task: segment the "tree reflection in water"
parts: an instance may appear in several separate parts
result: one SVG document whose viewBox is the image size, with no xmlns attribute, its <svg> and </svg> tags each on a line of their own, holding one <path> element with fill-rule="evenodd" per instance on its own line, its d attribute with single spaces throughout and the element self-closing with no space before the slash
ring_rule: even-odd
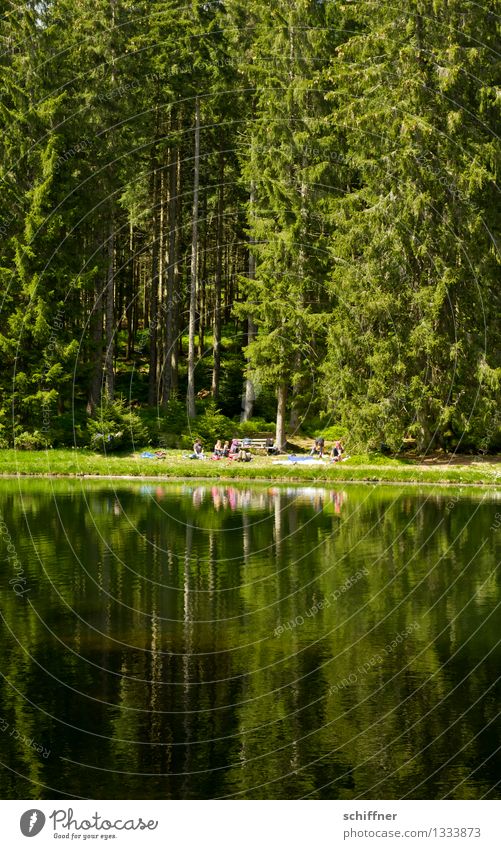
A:
<svg viewBox="0 0 501 849">
<path fill-rule="evenodd" d="M 497 502 L 479 491 L 452 499 L 451 490 L 352 486 L 330 487 L 61 483 L 1 481 L 0 506 L 31 591 L 22 599 L 9 587 L 10 561 L 3 559 L 0 715 L 5 732 L 0 737 L 3 797 L 29 798 L 90 795 L 100 798 L 278 797 L 367 798 L 496 796 L 501 768 L 496 742 L 501 729 L 494 706 L 498 703 L 499 535 L 494 532 Z"/>
</svg>

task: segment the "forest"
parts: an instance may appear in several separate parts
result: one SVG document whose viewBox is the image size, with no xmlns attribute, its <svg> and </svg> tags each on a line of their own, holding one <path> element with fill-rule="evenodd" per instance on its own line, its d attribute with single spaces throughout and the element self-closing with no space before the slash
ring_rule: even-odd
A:
<svg viewBox="0 0 501 849">
<path fill-rule="evenodd" d="M 407 443 L 426 449 L 501 451 L 501 299 L 499 283 L 499 204 L 500 6 L 460 0 L 233 0 L 183 3 L 167 0 L 0 0 L 0 245 L 0 447 L 33 448 L 96 444 L 96 434 L 121 432 L 116 448 L 128 448 L 128 439 L 180 447 L 189 435 L 275 432 L 281 447 L 296 434 L 340 433 L 352 445 L 398 451 Z"/>
</svg>

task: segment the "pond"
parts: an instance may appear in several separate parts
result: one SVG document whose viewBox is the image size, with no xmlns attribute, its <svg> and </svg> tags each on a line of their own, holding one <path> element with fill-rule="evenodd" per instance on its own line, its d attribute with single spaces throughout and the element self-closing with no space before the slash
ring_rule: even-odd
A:
<svg viewBox="0 0 501 849">
<path fill-rule="evenodd" d="M 496 491 L 379 486 L 298 487 L 70 481 L 0 480 L 1 589 L 0 776 L 2 798 L 177 798 L 315 799 L 498 798 L 501 779 L 500 720 L 501 615 L 499 571 L 501 502 Z"/>
</svg>

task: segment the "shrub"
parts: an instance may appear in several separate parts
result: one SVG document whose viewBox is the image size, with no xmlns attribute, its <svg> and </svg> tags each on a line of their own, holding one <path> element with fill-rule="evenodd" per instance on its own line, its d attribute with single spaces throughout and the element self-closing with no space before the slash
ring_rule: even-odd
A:
<svg viewBox="0 0 501 849">
<path fill-rule="evenodd" d="M 217 408 L 214 402 L 210 401 L 206 406 L 204 412 L 195 419 L 191 427 L 193 438 L 199 436 L 206 446 L 206 448 L 212 448 L 217 439 L 230 439 L 234 434 L 235 427 L 231 420 L 224 416 Z"/>
<path fill-rule="evenodd" d="M 51 419 L 50 435 L 53 447 L 72 446 L 75 442 L 79 445 L 85 444 L 88 437 L 86 430 L 86 420 L 84 412 L 76 410 L 73 412 L 65 412 L 56 416 Z"/>
<path fill-rule="evenodd" d="M 123 399 L 119 398 L 112 402 L 104 399 L 94 418 L 88 418 L 87 425 L 90 446 L 96 450 L 107 452 L 122 450 L 129 450 L 148 443 L 148 430 L 138 413 L 128 407 Z"/>
<path fill-rule="evenodd" d="M 36 430 L 32 433 L 26 431 L 16 435 L 14 442 L 14 447 L 19 450 L 39 450 L 51 447 L 50 441 L 47 436 L 47 435 Z"/>
<path fill-rule="evenodd" d="M 12 437 L 3 420 L 5 416 L 5 412 L 3 409 L 0 413 L 0 449 L 7 448 L 12 444 Z"/>
<path fill-rule="evenodd" d="M 326 441 L 346 440 L 349 436 L 349 432 L 347 428 L 340 425 L 332 425 L 326 428 L 321 431 L 321 435 L 323 436 Z"/>
<path fill-rule="evenodd" d="M 247 436 L 251 437 L 261 433 L 266 433 L 275 434 L 275 424 L 266 421 L 262 418 L 253 418 L 246 422 L 233 423 L 233 425 L 236 429 L 236 434 L 243 437 Z"/>
<path fill-rule="evenodd" d="M 178 448 L 185 447 L 182 443 L 183 439 L 183 435 L 188 429 L 188 423 L 185 403 L 176 399 L 173 399 L 167 402 L 163 409 L 163 413 L 159 416 L 157 411 L 154 426 L 151 433 L 153 442 L 164 448 Z"/>
</svg>

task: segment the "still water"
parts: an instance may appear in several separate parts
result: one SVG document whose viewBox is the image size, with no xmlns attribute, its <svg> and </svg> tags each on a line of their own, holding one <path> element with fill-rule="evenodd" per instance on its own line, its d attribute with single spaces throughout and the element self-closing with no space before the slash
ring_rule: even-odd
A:
<svg viewBox="0 0 501 849">
<path fill-rule="evenodd" d="M 0 485 L 1 617 L 0 674 L 0 791 L 3 798 L 383 798 L 499 798 L 501 785 L 500 582 L 501 502 L 493 491 L 360 486 L 333 489 L 229 486 L 1 480 Z"/>
</svg>

